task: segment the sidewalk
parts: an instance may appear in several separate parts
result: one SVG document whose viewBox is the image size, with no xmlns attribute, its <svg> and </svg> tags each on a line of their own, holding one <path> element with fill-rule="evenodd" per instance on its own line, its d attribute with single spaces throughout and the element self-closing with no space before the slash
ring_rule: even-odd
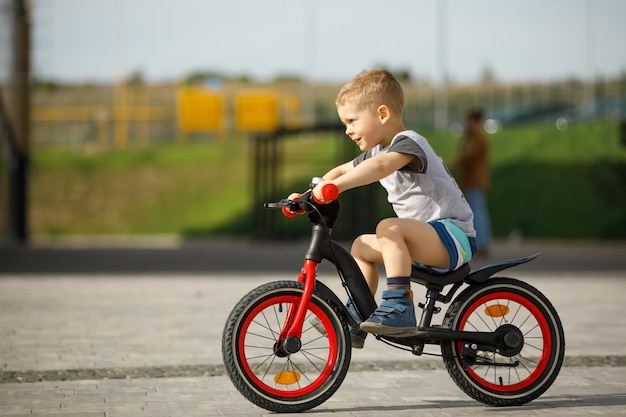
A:
<svg viewBox="0 0 626 417">
<path fill-rule="evenodd" d="M 237 392 L 224 373 L 221 361 L 221 334 L 226 317 L 237 300 L 251 289 L 267 281 L 294 278 L 293 274 L 282 272 L 224 272 L 219 265 L 213 265 L 214 271 L 173 272 L 156 274 L 151 271 L 112 274 L 94 269 L 90 273 L 62 272 L 51 273 L 7 272 L 0 274 L 0 388 L 0 416 L 36 415 L 41 416 L 265 416 L 272 414 L 249 403 Z M 492 412 L 516 415 L 626 415 L 626 307 L 622 299 L 626 291 L 626 271 L 620 251 L 544 245 L 542 258 L 548 253 L 541 269 L 533 269 L 530 265 L 505 271 L 501 275 L 523 279 L 540 289 L 554 304 L 564 324 L 567 347 L 565 365 L 552 388 L 540 398 L 525 406 L 513 409 L 496 409 L 484 406 L 468 397 L 458 389 L 436 358 L 418 357 L 389 347 L 372 339 L 363 350 L 354 350 L 351 370 L 339 391 L 330 400 L 305 415 L 378 416 L 385 412 L 398 417 L 421 415 L 477 416 Z M 590 254 L 607 256 L 595 261 L 606 266 L 602 271 L 558 269 L 558 264 L 574 254 L 576 261 L 591 266 Z M 324 270 L 319 277 L 343 298 L 342 290 L 331 270 Z M 430 346 L 427 352 L 438 353 L 437 348 Z M 79 259 L 81 251 L 74 251 L 74 257 Z M 271 259 L 277 262 L 281 254 L 276 254 Z M 507 250 L 497 247 L 498 255 Z"/>
<path fill-rule="evenodd" d="M 461 392 L 443 370 L 430 370 L 419 372 L 349 372 L 341 388 L 324 404 L 303 414 L 280 414 L 288 416 L 378 417 L 385 415 L 396 417 L 461 416 L 564 416 L 581 415 L 626 416 L 626 387 L 623 368 L 579 368 L 565 367 L 551 389 L 540 398 L 524 406 L 504 409 L 485 406 L 471 399 Z M 45 382 L 26 384 L 0 384 L 0 415 L 4 417 L 30 415 L 37 416 L 106 417 L 177 416 L 184 417 L 207 416 L 266 417 L 274 414 L 259 408 L 248 402 L 236 391 L 226 376 L 189 378 L 113 380 L 58 382 Z"/>
</svg>

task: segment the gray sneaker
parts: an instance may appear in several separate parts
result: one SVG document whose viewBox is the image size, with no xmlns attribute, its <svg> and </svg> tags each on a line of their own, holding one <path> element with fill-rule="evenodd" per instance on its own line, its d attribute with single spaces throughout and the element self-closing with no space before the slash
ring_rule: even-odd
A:
<svg viewBox="0 0 626 417">
<path fill-rule="evenodd" d="M 349 326 L 349 329 L 351 337 L 351 344 L 353 348 L 358 349 L 362 349 L 364 346 L 364 342 L 368 332 Z M 326 330 L 317 316 L 313 316 L 309 321 L 318 332 L 325 336 L 327 336 Z M 359 324 L 362 322 L 358 315 L 355 307 L 351 301 L 347 302 L 346 307 L 349 312 L 354 320 Z"/>
<path fill-rule="evenodd" d="M 413 301 L 412 291 L 403 290 L 389 290 L 383 291 L 382 295 L 383 301 L 367 320 L 360 323 L 360 329 L 367 332 L 382 335 L 396 336 L 400 337 L 412 335 L 416 326 L 416 320 Z"/>
</svg>

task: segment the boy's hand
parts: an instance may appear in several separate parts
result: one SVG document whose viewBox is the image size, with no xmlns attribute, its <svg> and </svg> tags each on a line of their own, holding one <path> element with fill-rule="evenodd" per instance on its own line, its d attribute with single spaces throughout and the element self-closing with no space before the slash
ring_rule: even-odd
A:
<svg viewBox="0 0 626 417">
<path fill-rule="evenodd" d="M 291 218 L 304 213 L 304 210 L 290 211 L 296 209 L 289 207 L 282 207 L 282 213 L 287 217 Z M 293 193 L 288 196 L 288 200 L 295 201 L 301 200 L 302 194 L 297 193 Z"/>
<path fill-rule="evenodd" d="M 333 183 L 329 181 L 322 181 L 317 184 L 315 188 L 312 190 L 314 198 L 318 203 L 328 204 L 336 199 L 338 195 L 338 191 L 337 186 Z"/>
<path fill-rule="evenodd" d="M 324 199 L 322 192 L 322 188 L 325 183 L 326 185 L 326 181 L 322 181 L 316 185 L 312 191 L 313 195 L 316 200 L 317 201 L 325 204 L 326 202 Z"/>
</svg>

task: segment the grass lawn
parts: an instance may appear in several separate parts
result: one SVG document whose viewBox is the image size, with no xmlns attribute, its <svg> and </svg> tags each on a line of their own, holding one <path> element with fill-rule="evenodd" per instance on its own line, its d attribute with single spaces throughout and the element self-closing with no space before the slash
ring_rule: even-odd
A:
<svg viewBox="0 0 626 417">
<path fill-rule="evenodd" d="M 30 181 L 30 228 L 34 236 L 125 234 L 178 234 L 182 235 L 249 234 L 251 212 L 262 208 L 252 207 L 250 140 L 235 137 L 229 140 L 161 145 L 143 149 L 89 153 L 63 150 L 35 149 Z M 626 239 L 626 148 L 620 144 L 617 123 L 606 122 L 575 125 L 563 133 L 550 126 L 532 126 L 508 128 L 491 137 L 492 187 L 488 196 L 494 233 L 497 238 L 520 232 L 524 237 L 557 238 Z M 314 175 L 321 175 L 339 161 L 338 155 L 344 152 L 342 135 L 320 135 L 293 138 L 284 142 L 284 171 L 279 174 L 286 190 L 298 190 Z M 457 140 L 450 135 L 422 132 L 446 161 L 451 160 L 456 153 Z"/>
<path fill-rule="evenodd" d="M 30 218 L 33 235 L 102 234 L 184 234 L 188 230 L 217 228 L 248 207 L 250 194 L 247 187 L 249 176 L 246 141 L 199 145 L 166 145 L 147 149 L 110 152 L 88 155 L 58 151 L 37 151 L 31 179 L 30 200 Z"/>
</svg>

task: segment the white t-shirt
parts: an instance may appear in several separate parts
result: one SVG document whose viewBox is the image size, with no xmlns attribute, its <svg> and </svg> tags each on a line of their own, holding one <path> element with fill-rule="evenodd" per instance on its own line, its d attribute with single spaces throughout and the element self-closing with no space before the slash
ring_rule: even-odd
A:
<svg viewBox="0 0 626 417">
<path fill-rule="evenodd" d="M 420 159 L 422 167 L 419 171 L 406 166 L 379 181 L 387 191 L 389 200 L 398 218 L 412 218 L 427 222 L 439 220 L 447 220 L 459 227 L 470 237 L 476 236 L 473 224 L 473 213 L 462 192 L 443 161 L 430 145 L 426 139 L 414 131 L 406 130 L 396 135 L 388 147 L 383 148 L 379 145 L 361 154 L 353 160 L 354 167 L 369 157 L 374 157 L 391 152 L 396 152 L 414 155 Z"/>
</svg>

